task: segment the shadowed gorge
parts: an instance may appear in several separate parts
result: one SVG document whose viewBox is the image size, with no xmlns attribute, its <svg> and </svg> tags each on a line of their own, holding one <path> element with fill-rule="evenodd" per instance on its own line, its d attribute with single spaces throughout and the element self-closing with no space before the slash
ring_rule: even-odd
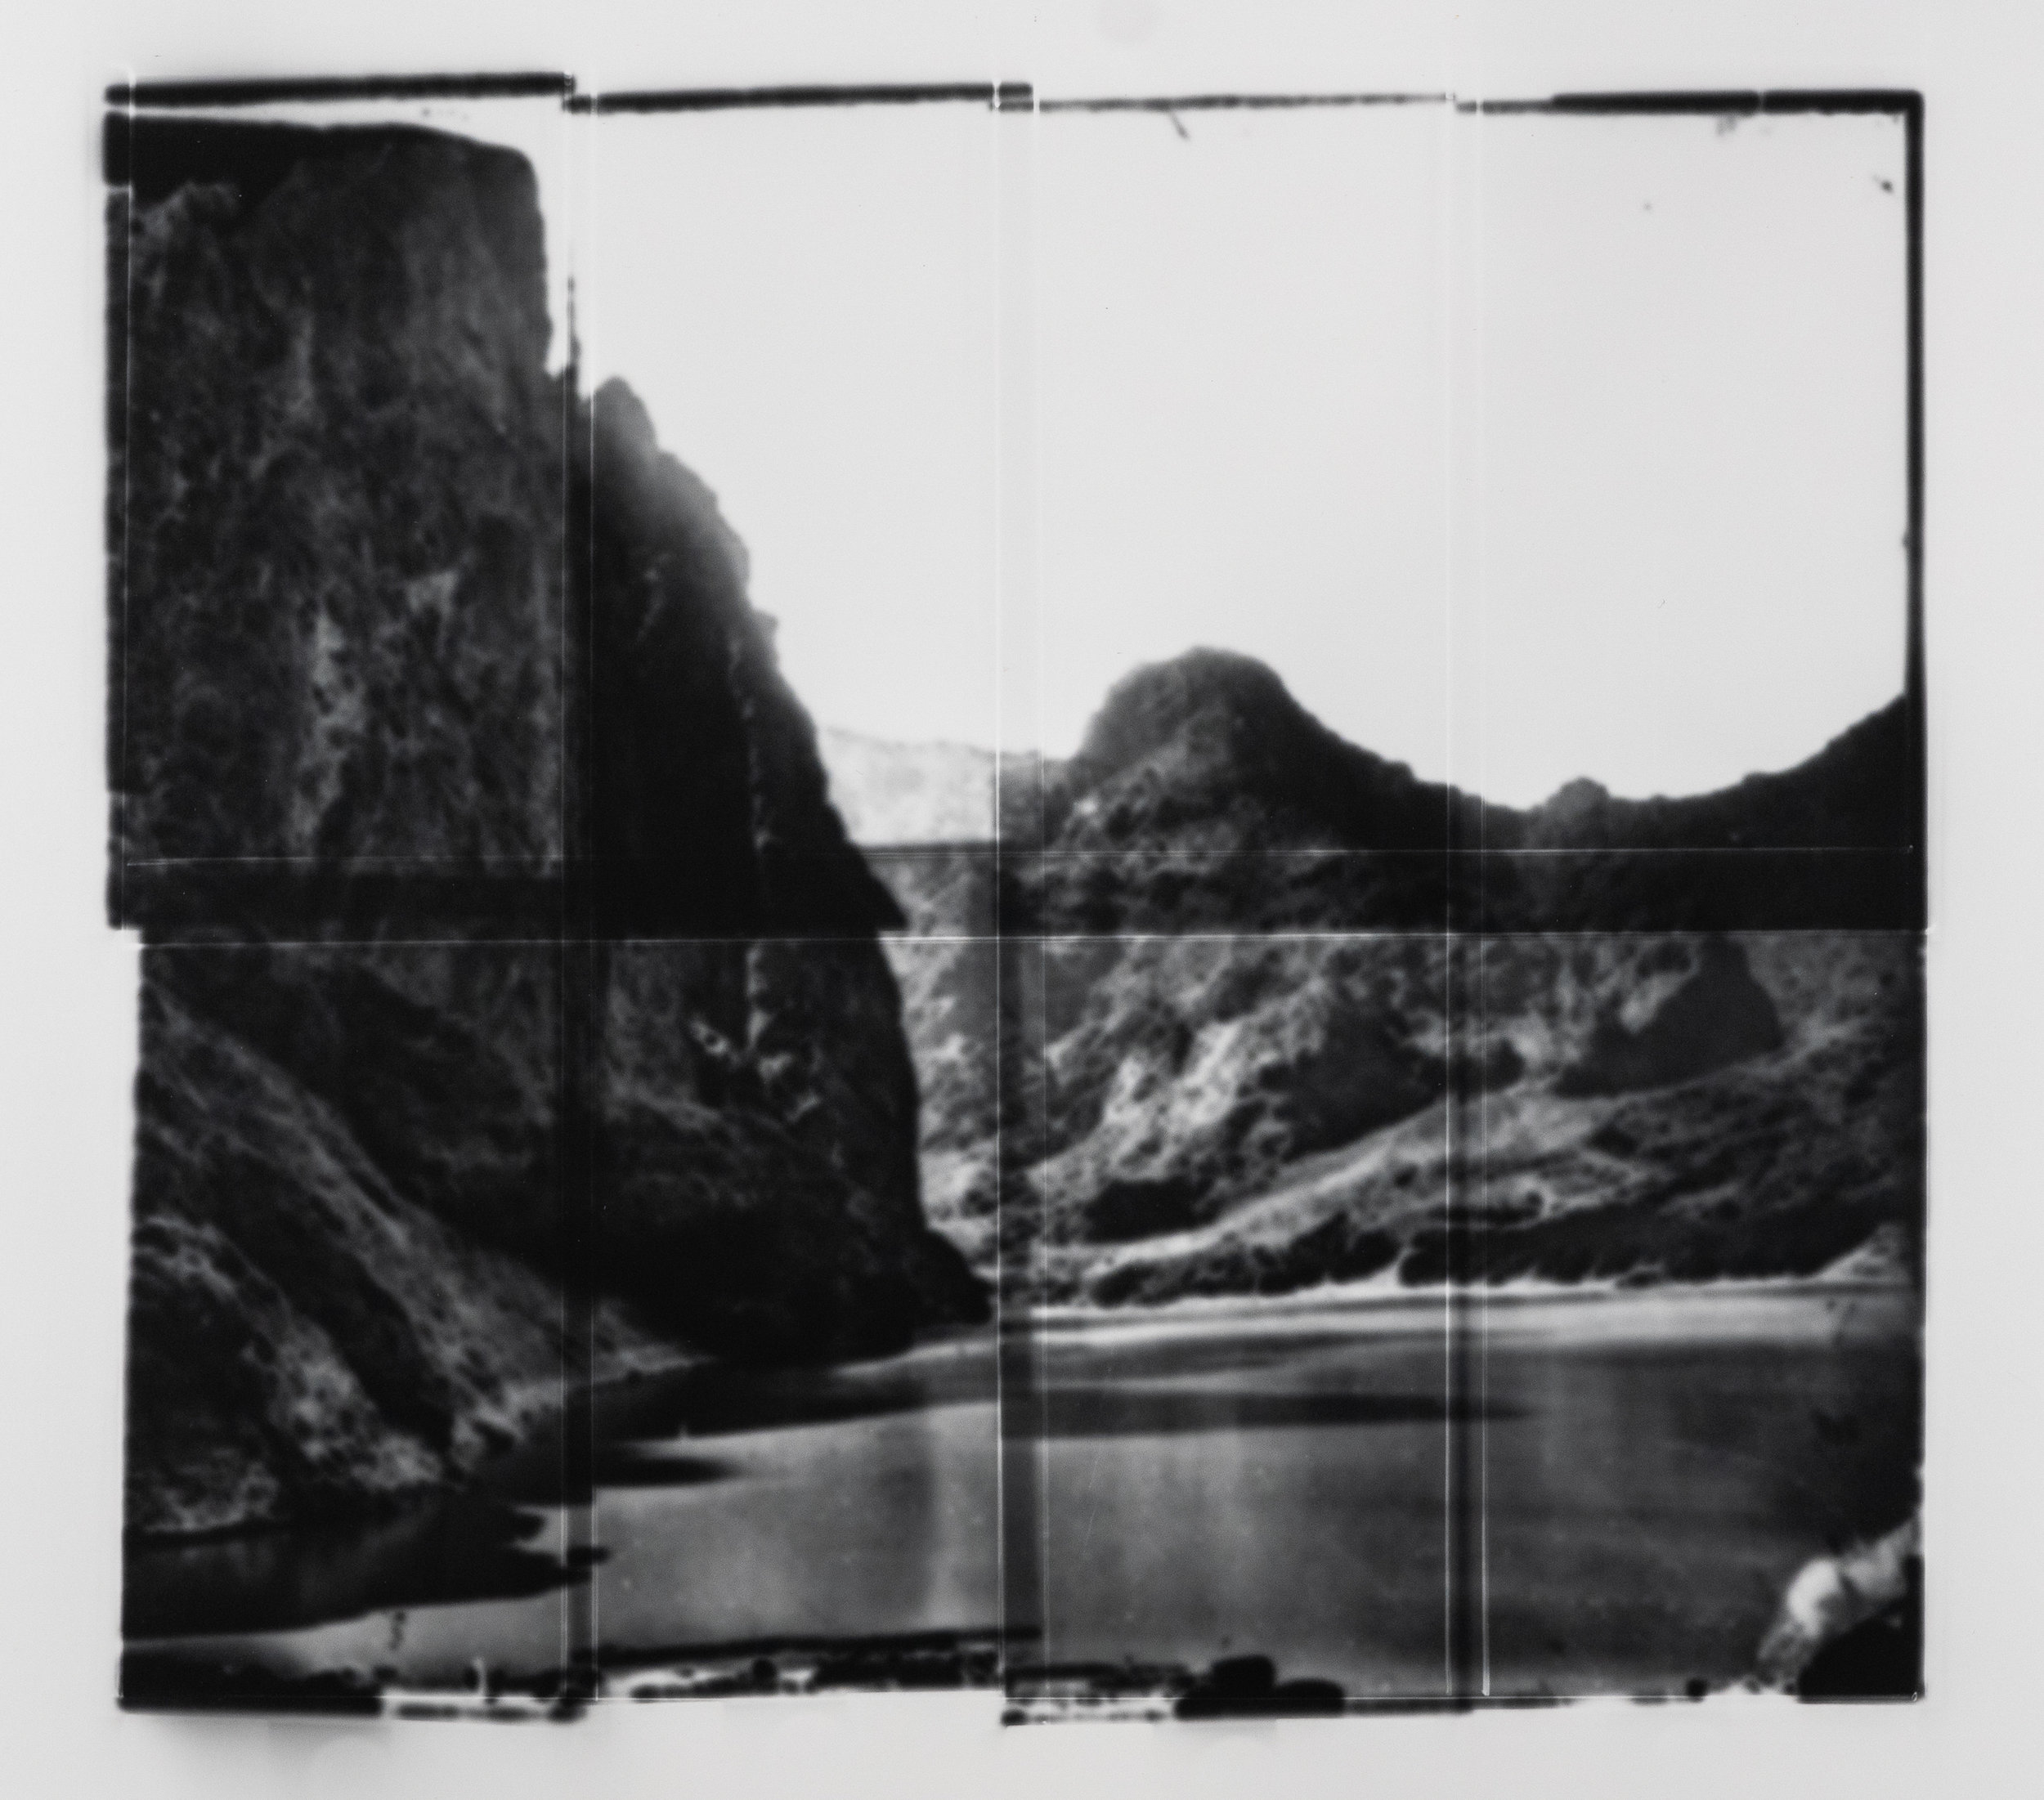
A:
<svg viewBox="0 0 2044 1800">
<path fill-rule="evenodd" d="M 915 1149 L 917 1085 L 877 929 L 899 916 L 830 808 L 812 729 L 746 596 L 746 553 L 706 487 L 657 446 L 642 407 L 617 383 L 588 399 L 548 370 L 544 252 L 532 170 L 516 154 L 431 132 L 113 119 L 108 135 L 114 320 L 113 913 L 145 932 L 130 1357 L 128 1525 L 145 1535 L 321 1519 L 461 1480 L 559 1404 L 563 1384 L 709 1352 L 778 1363 L 899 1349 L 921 1325 L 984 1314 L 983 1291 L 922 1219 Z"/>
<path fill-rule="evenodd" d="M 1926 1098 L 1920 347 L 1921 111 L 1739 120 L 1691 96 L 1625 96 L 1625 126 L 1435 95 L 1061 101 L 1027 87 L 627 93 L 562 79 L 515 109 L 419 84 L 370 103 L 358 83 L 252 113 L 191 91 L 108 98 L 107 915 L 138 945 L 129 1227 L 122 1704 L 565 1718 L 601 1701 L 969 1686 L 1006 1690 L 1005 1718 L 1258 1717 L 1919 1686 Z M 1018 724 L 1070 755 L 995 747 Z"/>
</svg>

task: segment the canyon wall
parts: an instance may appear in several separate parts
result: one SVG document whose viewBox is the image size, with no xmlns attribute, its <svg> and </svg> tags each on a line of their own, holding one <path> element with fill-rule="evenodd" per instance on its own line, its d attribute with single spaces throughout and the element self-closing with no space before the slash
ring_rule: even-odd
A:
<svg viewBox="0 0 2044 1800">
<path fill-rule="evenodd" d="M 1002 842 L 881 859 L 912 923 L 887 943 L 904 987 L 926 1096 L 921 1139 L 932 1214 L 970 1256 L 1024 1297 L 1118 1304 L 1296 1289 L 1334 1279 L 1652 1280 L 1813 1274 L 1849 1257 L 1903 1275 L 1919 1254 L 1923 1185 L 1921 854 L 1908 840 L 1907 714 L 1898 701 L 1797 767 L 1703 796 L 1630 802 L 1579 781 L 1539 808 L 1493 808 L 1342 741 L 1303 711 L 1270 670 L 1239 656 L 1199 651 L 1132 674 L 1109 695 L 1078 756 L 1010 790 Z"/>
<path fill-rule="evenodd" d="M 813 730 L 746 597 L 744 549 L 705 486 L 657 446 L 644 410 L 619 383 L 589 397 L 549 366 L 543 235 L 531 168 L 515 154 L 427 132 L 114 119 L 106 149 L 111 194 L 111 911 L 144 935 L 130 1346 L 129 1527 L 151 1534 L 330 1516 L 464 1477 L 578 1382 L 677 1355 L 812 1360 L 899 1348 L 921 1325 L 983 1314 L 984 1292 L 923 1220 L 916 1154 L 917 1084 L 878 929 L 899 918 L 829 807 Z"/>
</svg>

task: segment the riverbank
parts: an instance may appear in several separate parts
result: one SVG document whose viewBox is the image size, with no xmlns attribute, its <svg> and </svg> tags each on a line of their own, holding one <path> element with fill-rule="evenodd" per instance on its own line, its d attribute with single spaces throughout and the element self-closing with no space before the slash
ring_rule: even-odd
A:
<svg viewBox="0 0 2044 1800">
<path fill-rule="evenodd" d="M 135 1636 L 142 1704 L 180 1704 L 178 1689 L 323 1681 L 329 1697 L 526 1695 L 536 1704 L 603 1697 L 758 1693 L 1008 1681 L 1030 1717 L 1061 1695 L 1088 1670 L 1131 1705 L 1169 1708 L 1229 1658 L 1266 1656 L 1287 1682 L 1332 1683 L 1351 1707 L 1730 1690 L 1750 1681 L 1785 1592 L 1813 1559 L 1894 1529 L 1917 1504 L 1921 1305 L 1908 1287 L 1835 1280 L 1551 1292 L 1355 1292 L 1186 1303 L 1142 1317 L 1063 1310 L 992 1330 L 951 1332 L 903 1355 L 823 1370 L 742 1370 L 714 1363 L 607 1390 L 593 1431 L 587 1500 L 553 1504 L 513 1485 L 502 1499 L 529 1527 L 518 1548 L 552 1559 L 556 1587 L 401 1601 L 374 1583 L 375 1546 L 329 1542 L 324 1562 L 295 1538 L 284 1564 L 333 1602 L 323 1623 Z M 247 1574 L 217 1562 L 190 1583 L 217 1596 Z M 446 1519 L 430 1555 L 450 1568 L 459 1523 Z M 1006 1619 L 1005 1661 L 984 1658 L 993 1619 Z M 1176 1671 L 1164 1685 L 1131 1683 L 1130 1669 Z"/>
<path fill-rule="evenodd" d="M 1679 1336 L 1708 1318 L 1720 1325 L 1737 1314 L 1712 1309 L 1746 1299 L 1867 1304 L 1889 1321 L 1897 1310 L 1921 1305 L 1909 1281 L 1885 1270 L 1862 1274 L 1848 1266 L 1833 1274 L 1641 1285 L 1616 1278 L 1560 1283 L 1527 1277 L 1496 1284 L 1414 1286 L 1387 1274 L 1276 1294 L 1195 1295 L 1141 1307 L 1065 1303 L 1011 1310 L 1002 1328 L 1011 1333 L 1081 1330 L 1105 1332 L 1222 1327 L 1234 1322 L 1264 1321 L 1275 1327 L 1289 1318 L 1333 1315 L 1392 1330 L 1418 1319 L 1441 1331 L 1513 1328 L 1512 1322 L 1562 1316 L 1542 1310 L 1595 1306 L 1604 1326 Z"/>
</svg>

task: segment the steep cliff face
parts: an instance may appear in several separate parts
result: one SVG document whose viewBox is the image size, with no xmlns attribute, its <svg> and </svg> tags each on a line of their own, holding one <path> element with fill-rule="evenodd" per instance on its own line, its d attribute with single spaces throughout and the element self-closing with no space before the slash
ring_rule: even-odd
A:
<svg viewBox="0 0 2044 1800">
<path fill-rule="evenodd" d="M 993 1235 L 997 1200 L 996 1152 L 1002 1115 L 1002 1067 L 997 1052 L 1005 966 L 1011 975 L 1007 1023 L 1016 1024 L 1011 983 L 1018 956 L 1029 961 L 1026 948 L 993 936 L 997 867 L 993 845 L 914 849 L 878 860 L 876 866 L 902 902 L 906 927 L 885 938 L 884 949 L 899 984 L 920 1093 L 919 1138 L 924 1198 L 932 1222 L 977 1265 L 990 1265 L 996 1258 Z"/>
<path fill-rule="evenodd" d="M 117 820 L 130 861 L 227 857 L 542 858 L 560 854 L 562 717 L 563 395 L 547 374 L 543 247 L 532 171 L 517 156 L 422 132 L 327 132 L 139 122 L 123 132 L 115 173 L 132 184 L 114 204 L 118 257 L 115 464 L 114 763 Z"/>
<path fill-rule="evenodd" d="M 899 918 L 831 810 L 812 729 L 745 594 L 745 553 L 702 483 L 658 449 L 643 408 L 616 383 L 586 402 L 548 374 L 540 239 L 531 172 L 518 156 L 426 132 L 139 127 L 114 155 L 126 363 L 115 487 L 115 913 L 148 930 L 137 1130 L 129 1458 L 130 1525 L 154 1533 L 312 1517 L 461 1476 L 574 1377 L 664 1353 L 800 1360 L 896 1348 L 921 1324 L 984 1314 L 984 1292 L 922 1217 L 916 1151 L 917 1086 L 877 928 Z M 563 1341 L 563 1296 L 596 1310 L 594 1364 Z"/>
<path fill-rule="evenodd" d="M 901 996 L 876 934 L 903 921 L 895 902 L 852 847 L 829 800 L 814 727 L 778 671 L 769 625 L 746 599 L 746 553 L 702 483 L 656 444 L 649 419 L 630 390 L 612 382 L 590 402 L 588 463 L 576 475 L 592 544 L 591 668 L 573 689 L 588 695 L 589 777 L 584 793 L 594 916 L 606 935 L 688 934 L 688 944 L 619 942 L 605 951 L 612 1059 L 606 1063 L 608 1203 L 622 1215 L 687 1218 L 698 1318 L 751 1319 L 753 1354 L 791 1354 L 806 1341 L 841 1350 L 892 1347 L 915 1319 L 975 1316 L 985 1304 L 953 1250 L 925 1229 L 919 1200 L 917 1077 L 901 1028 Z M 785 1225 L 818 1190 L 840 1194 L 831 1229 L 814 1210 L 797 1234 L 809 1250 L 757 1238 L 770 1216 L 719 1214 L 728 1196 L 778 1189 Z M 673 1108 L 699 1095 L 746 1138 L 742 1151 Z M 654 1018 L 688 1023 L 685 1059 L 651 1029 Z M 715 1174 L 732 1154 L 756 1162 L 745 1180 Z M 683 1184 L 684 1204 L 659 1199 L 661 1183 Z"/>
<path fill-rule="evenodd" d="M 558 1402 L 569 1354 L 560 1287 L 539 1265 L 468 1232 L 433 1207 L 464 1145 L 487 1153 L 474 1132 L 409 1144 L 410 1159 L 372 1156 L 350 1119 L 241 1032 L 195 1009 L 169 979 L 145 985 L 137 1111 L 127 1477 L 128 1528 L 140 1534 L 173 1534 L 329 1516 L 462 1475 Z M 595 1313 L 595 1363 L 606 1372 L 672 1358 L 672 1348 L 626 1310 L 605 1304 Z M 331 1015 L 335 995 L 315 975 L 306 980 L 310 1013 Z M 373 1103 L 392 1095 L 341 1085 L 343 1099 Z M 438 1158 L 438 1183 L 415 1165 Z"/>
</svg>

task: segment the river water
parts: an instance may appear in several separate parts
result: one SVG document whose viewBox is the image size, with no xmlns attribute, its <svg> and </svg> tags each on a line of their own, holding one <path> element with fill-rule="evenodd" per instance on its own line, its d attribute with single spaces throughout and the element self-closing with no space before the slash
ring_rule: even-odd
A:
<svg viewBox="0 0 2044 1800">
<path fill-rule="evenodd" d="M 1447 1310 L 1441 1296 L 1379 1296 L 1041 1322 L 1025 1336 L 957 1335 L 884 1362 L 826 1372 L 758 1373 L 701 1368 L 646 1380 L 605 1401 L 592 1493 L 567 1505 L 525 1463 L 499 1472 L 493 1492 L 347 1532 L 286 1534 L 132 1555 L 126 1602 L 131 1646 L 294 1674 L 349 1667 L 414 1688 L 559 1668 L 587 1646 L 617 1668 L 923 1633 L 990 1633 L 1005 1615 L 1018 1664 L 1205 1663 L 1251 1651 L 1365 1697 L 1671 1692 L 1744 1677 L 1788 1581 L 1809 1559 L 1893 1527 L 1915 1508 L 1921 1402 L 1916 1301 L 1895 1290 L 1786 1287 L 1498 1296 Z"/>
</svg>

